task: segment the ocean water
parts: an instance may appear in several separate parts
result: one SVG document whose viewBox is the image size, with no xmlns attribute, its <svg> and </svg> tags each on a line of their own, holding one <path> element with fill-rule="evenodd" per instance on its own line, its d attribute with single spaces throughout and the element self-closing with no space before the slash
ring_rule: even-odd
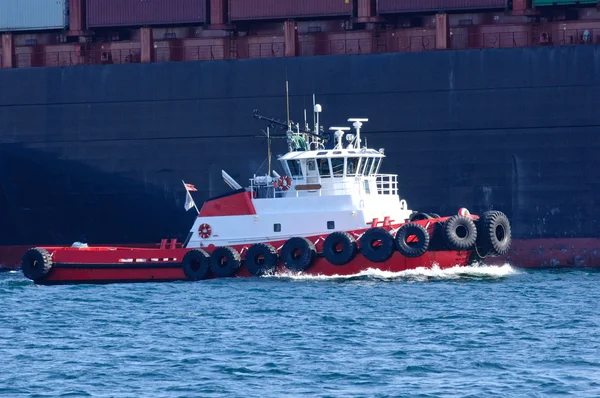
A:
<svg viewBox="0 0 600 398">
<path fill-rule="evenodd" d="M 350 277 L 272 277 L 167 283 L 61 286 L 35 286 L 18 272 L 0 274 L 0 334 L 3 338 L 0 347 L 0 395 L 8 397 L 280 397 L 542 397 L 558 395 L 581 397 L 600 397 L 600 271 L 585 269 L 528 271 L 505 267 L 474 267 L 445 270 L 418 270 L 400 273 L 369 271 Z"/>
</svg>

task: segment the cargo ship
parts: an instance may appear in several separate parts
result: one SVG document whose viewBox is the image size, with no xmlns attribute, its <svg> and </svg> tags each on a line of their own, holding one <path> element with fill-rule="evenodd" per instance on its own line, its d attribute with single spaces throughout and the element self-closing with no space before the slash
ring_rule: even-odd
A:
<svg viewBox="0 0 600 398">
<path fill-rule="evenodd" d="M 299 123 L 316 94 L 328 117 L 321 124 L 334 125 L 345 120 L 346 114 L 367 115 L 373 120 L 366 132 L 389 156 L 384 173 L 398 174 L 403 197 L 423 211 L 453 214 L 463 205 L 476 214 L 501 208 L 511 221 L 513 242 L 509 253 L 502 260 L 521 267 L 598 266 L 599 235 L 597 202 L 600 177 L 597 165 L 599 112 L 600 16 L 596 1 L 500 0 L 308 0 L 302 2 L 262 0 L 150 0 L 142 2 L 130 0 L 6 0 L 0 6 L 1 49 L 0 54 L 0 264 L 17 267 L 24 252 L 33 246 L 62 246 L 77 241 L 93 244 L 155 247 L 162 237 L 184 240 L 195 215 L 183 211 L 185 193 L 181 185 L 182 179 L 202 188 L 193 194 L 199 202 L 226 192 L 219 170 L 225 168 L 239 182 L 265 172 L 267 164 L 254 156 L 262 151 L 267 159 L 265 125 L 251 120 L 253 109 L 272 115 L 287 115 Z M 285 140 L 273 140 L 272 157 L 285 153 Z M 289 80 L 289 104 L 285 106 L 284 81 Z"/>
</svg>

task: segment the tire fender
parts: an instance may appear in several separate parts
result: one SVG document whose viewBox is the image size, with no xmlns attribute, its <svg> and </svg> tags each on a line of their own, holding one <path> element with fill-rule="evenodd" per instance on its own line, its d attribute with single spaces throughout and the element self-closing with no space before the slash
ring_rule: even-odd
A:
<svg viewBox="0 0 600 398">
<path fill-rule="evenodd" d="M 239 270 L 241 266 L 241 257 L 238 251 L 230 247 L 218 247 L 210 254 L 210 269 L 216 276 L 221 278 L 234 276 Z"/>
<path fill-rule="evenodd" d="M 394 249 L 394 240 L 388 231 L 380 227 L 376 227 L 367 230 L 360 238 L 360 253 L 368 260 L 374 262 L 385 262 L 393 255 Z"/>
<path fill-rule="evenodd" d="M 292 237 L 283 246 L 281 252 L 281 259 L 288 269 L 295 272 L 302 272 L 308 270 L 313 264 L 316 258 L 316 249 L 314 244 L 309 240 L 303 237 Z"/>
<path fill-rule="evenodd" d="M 422 225 L 414 223 L 408 223 L 399 228 L 394 239 L 395 246 L 399 253 L 408 258 L 415 258 L 421 256 L 428 250 L 430 243 L 430 237 L 428 232 Z M 416 237 L 416 241 L 412 238 L 410 237 Z"/>
<path fill-rule="evenodd" d="M 512 235 L 510 223 L 505 214 L 499 211 L 488 211 L 481 216 L 477 222 L 478 237 L 477 242 L 477 246 L 478 254 L 483 257 L 490 255 L 504 255 L 508 253 L 510 249 L 512 241 Z"/>
<path fill-rule="evenodd" d="M 432 218 L 429 214 L 425 213 L 418 212 L 414 212 L 409 218 L 409 221 L 412 222 L 422 220 L 428 220 Z"/>
<path fill-rule="evenodd" d="M 277 250 L 272 245 L 263 243 L 256 243 L 251 246 L 246 253 L 244 260 L 245 266 L 252 275 L 259 276 L 270 274 L 274 272 L 279 262 L 279 256 Z"/>
<path fill-rule="evenodd" d="M 344 265 L 353 260 L 358 250 L 357 243 L 354 237 L 345 231 L 337 231 L 327 236 L 323 244 L 323 254 L 329 263 L 339 266 Z"/>
<path fill-rule="evenodd" d="M 475 248 L 477 237 L 477 229 L 473 220 L 469 217 L 461 215 L 454 215 L 443 223 L 443 234 L 446 245 L 451 250 L 471 250 Z"/>
<path fill-rule="evenodd" d="M 204 249 L 193 249 L 184 254 L 182 261 L 182 269 L 188 280 L 194 281 L 203 280 L 207 278 L 209 274 L 209 262 L 210 256 Z"/>
<path fill-rule="evenodd" d="M 53 267 L 53 263 L 51 255 L 46 249 L 40 248 L 32 248 L 27 250 L 23 256 L 21 262 L 21 268 L 25 277 L 34 281 L 37 281 L 47 276 Z"/>
</svg>

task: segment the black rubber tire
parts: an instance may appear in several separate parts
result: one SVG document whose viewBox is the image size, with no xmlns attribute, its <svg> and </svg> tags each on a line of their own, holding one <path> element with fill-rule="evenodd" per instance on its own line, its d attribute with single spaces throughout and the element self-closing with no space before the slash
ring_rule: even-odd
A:
<svg viewBox="0 0 600 398">
<path fill-rule="evenodd" d="M 204 280 L 209 276 L 210 264 L 209 266 L 210 256 L 204 249 L 192 249 L 185 254 L 182 260 L 182 269 L 187 278 L 192 281 Z"/>
<path fill-rule="evenodd" d="M 499 211 L 488 211 L 483 214 L 477 222 L 478 235 L 477 246 L 479 255 L 483 257 L 490 255 L 504 255 L 509 252 L 512 240 L 510 223 L 505 214 Z"/>
<path fill-rule="evenodd" d="M 239 270 L 241 266 L 241 257 L 238 251 L 230 247 L 218 247 L 210 254 L 210 269 L 218 278 L 230 277 L 234 276 Z"/>
<path fill-rule="evenodd" d="M 443 223 L 443 234 L 446 245 L 451 250 L 459 250 L 461 251 L 474 249 L 477 241 L 477 229 L 474 221 L 470 217 L 459 215 L 454 215 Z"/>
<path fill-rule="evenodd" d="M 422 225 L 414 223 L 408 223 L 399 228 L 394 239 L 395 246 L 399 253 L 408 258 L 415 258 L 421 256 L 428 250 L 430 242 L 430 237 L 428 232 Z M 407 242 L 407 239 L 411 236 L 417 236 L 417 242 Z"/>
<path fill-rule="evenodd" d="M 360 238 L 360 252 L 366 259 L 372 262 L 385 262 L 393 255 L 394 249 L 394 239 L 387 230 L 380 227 L 376 227 L 367 230 Z M 373 246 L 377 241 L 381 241 L 381 245 Z"/>
<path fill-rule="evenodd" d="M 429 215 L 433 218 L 441 218 L 439 214 L 435 213 L 429 213 Z"/>
<path fill-rule="evenodd" d="M 251 246 L 246 253 L 244 260 L 246 267 L 251 274 L 255 276 L 261 276 L 273 273 L 275 270 L 279 262 L 279 256 L 277 250 L 272 245 L 263 243 L 256 243 Z"/>
<path fill-rule="evenodd" d="M 425 213 L 417 212 L 410 215 L 409 220 L 411 222 L 422 220 L 427 220 L 432 218 L 429 214 Z"/>
<path fill-rule="evenodd" d="M 302 272 L 308 270 L 313 264 L 316 258 L 316 249 L 314 244 L 308 239 L 301 237 L 292 237 L 283 246 L 281 252 L 281 259 L 286 267 L 293 272 Z"/>
<path fill-rule="evenodd" d="M 27 250 L 23 256 L 21 262 L 21 268 L 25 277 L 34 281 L 42 279 L 48 275 L 53 266 L 53 262 L 51 256 L 48 251 L 42 248 L 32 248 Z"/>
<path fill-rule="evenodd" d="M 325 240 L 323 244 L 323 254 L 329 263 L 336 265 L 341 266 L 346 264 L 352 260 L 356 255 L 358 251 L 358 246 L 354 237 L 348 233 L 343 231 L 336 231 L 329 235 Z M 338 246 L 341 246 L 341 250 L 337 250 Z"/>
</svg>

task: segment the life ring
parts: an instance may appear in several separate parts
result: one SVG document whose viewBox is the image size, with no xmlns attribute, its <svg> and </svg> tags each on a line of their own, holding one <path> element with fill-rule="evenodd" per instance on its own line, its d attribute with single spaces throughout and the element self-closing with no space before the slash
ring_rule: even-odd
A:
<svg viewBox="0 0 600 398">
<path fill-rule="evenodd" d="M 469 216 L 470 214 L 469 210 L 466 208 L 460 208 L 458 212 L 458 215 L 465 216 Z"/>
<path fill-rule="evenodd" d="M 477 222 L 477 230 L 478 234 L 477 243 L 478 254 L 484 257 L 488 255 L 506 255 L 510 249 L 512 237 L 511 236 L 511 228 L 510 223 L 505 214 L 499 211 L 489 211 L 484 213 Z"/>
<path fill-rule="evenodd" d="M 303 237 L 292 237 L 283 246 L 281 252 L 281 258 L 287 268 L 292 271 L 299 272 L 305 271 L 312 266 L 316 258 L 316 249 L 314 244 L 309 240 Z"/>
<path fill-rule="evenodd" d="M 201 238 L 206 239 L 210 237 L 212 233 L 212 229 L 210 225 L 205 223 L 204 223 L 200 225 L 198 229 L 198 232 Z"/>
<path fill-rule="evenodd" d="M 280 176 L 278 180 L 277 181 L 277 187 L 278 187 L 284 191 L 288 190 L 291 186 L 292 185 L 292 181 L 290 177 L 288 176 Z"/>
<path fill-rule="evenodd" d="M 336 265 L 344 265 L 351 261 L 355 256 L 358 250 L 356 241 L 354 237 L 348 233 L 343 231 L 336 231 L 329 235 L 325 240 L 323 244 L 323 254 L 329 263 Z"/>
<path fill-rule="evenodd" d="M 48 251 L 42 248 L 32 248 L 27 250 L 23 256 L 21 262 L 21 268 L 25 277 L 34 281 L 40 280 L 41 279 L 48 275 L 53 266 L 53 262 L 51 256 Z"/>
<path fill-rule="evenodd" d="M 241 257 L 238 251 L 230 247 L 218 247 L 210 254 L 210 270 L 218 277 L 233 277 L 241 267 Z"/>
<path fill-rule="evenodd" d="M 428 250 L 430 242 L 430 237 L 428 232 L 422 225 L 414 223 L 410 223 L 404 225 L 398 229 L 394 241 L 396 249 L 404 256 L 410 258 L 415 258 L 421 256 Z M 412 237 L 416 237 L 416 240 Z"/>
<path fill-rule="evenodd" d="M 443 234 L 445 242 L 449 249 L 454 250 L 469 250 L 473 249 L 476 243 L 477 235 L 477 229 L 474 222 L 471 218 L 464 215 L 455 215 L 443 223 Z"/>
<path fill-rule="evenodd" d="M 245 259 L 244 260 L 246 267 L 251 274 L 255 276 L 261 276 L 274 272 L 279 262 L 279 256 L 277 250 L 272 245 L 263 243 L 256 243 L 251 246 L 246 253 Z"/>
<path fill-rule="evenodd" d="M 202 280 L 207 278 L 209 273 L 209 262 L 210 256 L 205 250 L 201 249 L 192 249 L 185 254 L 182 261 L 182 268 L 184 273 L 189 280 L 194 281 Z"/>
<path fill-rule="evenodd" d="M 368 260 L 374 262 L 383 262 L 388 260 L 393 255 L 394 249 L 394 240 L 388 231 L 380 227 L 376 227 L 367 230 L 360 238 L 360 253 Z"/>
</svg>

